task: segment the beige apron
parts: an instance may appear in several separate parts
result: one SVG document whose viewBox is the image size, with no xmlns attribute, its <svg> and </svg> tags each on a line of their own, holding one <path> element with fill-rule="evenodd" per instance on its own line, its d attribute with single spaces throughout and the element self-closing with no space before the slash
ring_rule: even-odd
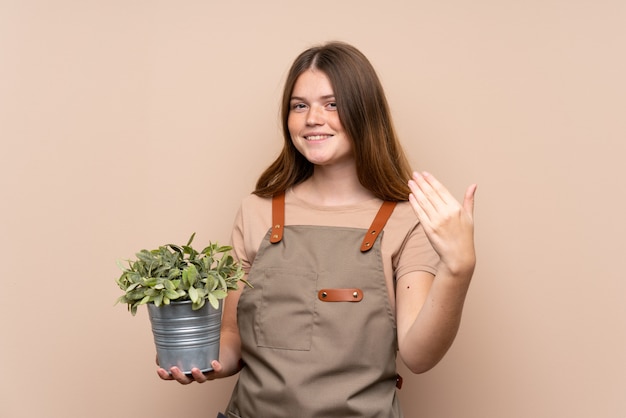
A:
<svg viewBox="0 0 626 418">
<path fill-rule="evenodd" d="M 395 362 L 397 349 L 395 320 L 389 301 L 384 277 L 379 236 L 396 203 L 385 202 L 369 229 L 311 226 L 284 226 L 284 194 L 273 199 L 273 227 L 262 242 L 248 277 L 255 288 L 243 290 L 238 305 L 238 322 L 242 345 L 242 358 L 246 366 L 242 369 L 227 410 L 228 418 L 398 418 L 402 416 L 396 394 L 397 375 Z"/>
</svg>

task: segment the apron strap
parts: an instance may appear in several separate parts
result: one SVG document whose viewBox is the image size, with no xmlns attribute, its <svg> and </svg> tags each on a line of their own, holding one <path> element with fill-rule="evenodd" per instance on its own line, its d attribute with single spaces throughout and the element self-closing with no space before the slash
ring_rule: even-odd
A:
<svg viewBox="0 0 626 418">
<path fill-rule="evenodd" d="M 272 230 L 271 234 L 270 241 L 273 244 L 277 243 L 281 241 L 283 236 L 285 215 L 285 194 L 284 192 L 273 196 L 272 203 Z"/>
<path fill-rule="evenodd" d="M 361 246 L 361 251 L 365 252 L 369 251 L 391 215 L 397 203 L 398 202 L 384 201 L 379 210 L 370 227 L 366 233 Z M 281 241 L 283 236 L 285 215 L 285 193 L 280 193 L 272 197 L 272 230 L 270 238 L 270 243 L 275 244 Z"/>
<path fill-rule="evenodd" d="M 397 203 L 398 202 L 392 201 L 384 201 L 365 236 L 360 249 L 362 253 L 369 251 L 372 247 L 378 236 L 383 229 L 385 225 L 392 213 Z"/>
</svg>

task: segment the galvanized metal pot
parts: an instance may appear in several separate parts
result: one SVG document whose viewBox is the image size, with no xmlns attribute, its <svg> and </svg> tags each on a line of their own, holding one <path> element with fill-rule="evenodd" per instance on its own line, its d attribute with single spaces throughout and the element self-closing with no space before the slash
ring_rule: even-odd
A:
<svg viewBox="0 0 626 418">
<path fill-rule="evenodd" d="M 211 361 L 219 358 L 220 331 L 222 308 L 222 301 L 220 301 L 219 309 L 214 309 L 208 302 L 199 310 L 192 310 L 192 301 L 176 302 L 172 301 L 169 305 L 164 305 L 157 307 L 153 304 L 147 304 L 158 358 L 159 365 L 168 371 L 174 365 L 186 373 L 190 373 L 192 368 L 197 368 L 204 372 L 212 370 Z"/>
</svg>

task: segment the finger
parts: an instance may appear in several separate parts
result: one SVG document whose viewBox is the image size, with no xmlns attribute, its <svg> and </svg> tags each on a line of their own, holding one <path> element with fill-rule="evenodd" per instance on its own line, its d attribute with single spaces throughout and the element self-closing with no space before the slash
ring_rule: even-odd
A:
<svg viewBox="0 0 626 418">
<path fill-rule="evenodd" d="M 428 216 L 417 199 L 417 198 L 413 192 L 409 196 L 409 201 L 420 223 L 423 223 L 429 220 Z"/>
<path fill-rule="evenodd" d="M 186 385 L 192 383 L 193 379 L 187 376 L 177 367 L 172 367 L 170 370 L 171 374 L 175 380 L 182 384 Z"/>
<path fill-rule="evenodd" d="M 166 370 L 162 368 L 158 368 L 157 371 L 158 376 L 162 379 L 165 380 L 172 380 L 174 379 Z"/>
<path fill-rule="evenodd" d="M 435 195 L 436 193 L 431 184 L 428 180 L 423 174 L 416 171 L 417 172 L 413 172 L 413 176 L 411 180 L 412 180 L 417 188 L 426 196 L 431 195 Z"/>
<path fill-rule="evenodd" d="M 421 173 L 415 172 L 413 176 L 413 180 L 427 201 L 429 205 L 423 205 L 425 210 L 429 211 L 429 206 L 438 211 L 447 204 L 446 196 L 447 190 L 433 176 L 426 172 Z M 419 199 L 419 194 L 415 196 Z"/>
<path fill-rule="evenodd" d="M 212 380 L 219 378 L 219 374 L 223 371 L 223 368 L 221 364 L 218 360 L 213 360 L 211 363 L 212 370 L 203 374 L 204 379 L 201 381 L 197 378 L 195 379 L 200 382 L 202 382 Z"/>
<path fill-rule="evenodd" d="M 467 213 L 473 218 L 475 199 L 475 195 L 477 188 L 477 184 L 473 184 L 468 187 L 465 194 L 463 206 Z"/>
<path fill-rule="evenodd" d="M 213 360 L 211 363 L 212 369 L 213 367 L 213 372 L 218 373 L 219 373 L 223 370 L 222 366 L 220 362 L 216 360 Z"/>
<path fill-rule="evenodd" d="M 430 220 L 428 212 L 429 210 L 433 214 L 434 210 L 427 198 L 417 187 L 418 186 L 411 185 L 412 181 L 409 182 L 409 187 L 412 187 L 412 192 L 409 196 L 409 201 L 412 207 L 420 222 L 424 223 Z"/>
<path fill-rule="evenodd" d="M 430 173 L 425 171 L 422 174 L 422 176 L 425 181 L 431 188 L 436 195 L 444 204 L 448 204 L 450 202 L 455 200 L 454 198 L 447 188 L 434 176 Z"/>
<path fill-rule="evenodd" d="M 194 380 L 199 383 L 203 383 L 207 381 L 208 380 L 206 375 L 201 372 L 200 369 L 196 368 L 192 368 L 191 370 L 191 374 Z"/>
<path fill-rule="evenodd" d="M 433 204 L 433 195 L 437 195 L 432 189 L 432 188 L 426 181 L 419 173 L 414 173 L 413 179 L 409 180 L 408 185 L 416 201 L 422 208 L 426 212 L 435 210 L 435 206 Z"/>
</svg>

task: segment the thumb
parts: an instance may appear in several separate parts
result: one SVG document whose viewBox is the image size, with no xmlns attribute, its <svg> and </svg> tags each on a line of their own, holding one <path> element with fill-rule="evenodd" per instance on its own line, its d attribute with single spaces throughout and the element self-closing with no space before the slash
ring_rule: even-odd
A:
<svg viewBox="0 0 626 418">
<path fill-rule="evenodd" d="M 477 185 L 475 184 L 471 184 L 466 191 L 464 198 L 463 206 L 467 213 L 473 218 L 474 207 L 475 197 L 475 193 L 477 189 Z"/>
</svg>

